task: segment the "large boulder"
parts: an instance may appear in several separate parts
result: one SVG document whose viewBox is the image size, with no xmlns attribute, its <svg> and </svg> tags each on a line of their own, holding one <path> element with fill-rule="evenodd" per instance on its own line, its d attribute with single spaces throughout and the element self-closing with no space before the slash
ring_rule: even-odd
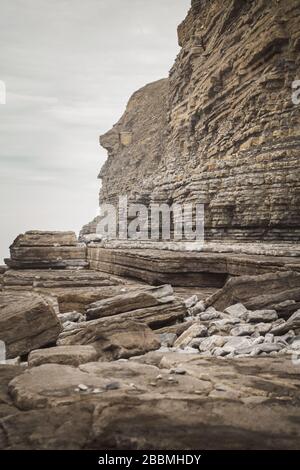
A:
<svg viewBox="0 0 300 470">
<path fill-rule="evenodd" d="M 6 355 L 7 359 L 13 358 L 18 356 L 25 355 L 33 350 L 56 342 L 61 330 L 61 325 L 53 304 L 50 299 L 34 293 L 18 292 L 2 292 L 0 295 L 0 340 L 4 342 L 6 346 Z"/>
<path fill-rule="evenodd" d="M 289 308 L 293 307 L 294 311 L 300 306 L 300 273 L 293 271 L 279 272 L 271 273 L 255 276 L 242 276 L 229 279 L 224 287 L 216 292 L 206 300 L 206 305 L 215 307 L 218 311 L 223 311 L 227 308 L 237 303 L 242 303 L 248 310 L 259 310 L 266 309 L 277 310 L 277 307 L 287 300 L 294 301 Z"/>
</svg>

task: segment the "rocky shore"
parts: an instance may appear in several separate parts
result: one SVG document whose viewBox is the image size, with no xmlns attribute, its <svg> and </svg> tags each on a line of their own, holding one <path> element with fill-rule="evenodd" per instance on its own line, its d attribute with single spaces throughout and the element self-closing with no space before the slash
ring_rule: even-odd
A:
<svg viewBox="0 0 300 470">
<path fill-rule="evenodd" d="M 104 239 L 96 230 L 99 217 L 84 226 L 79 236 L 72 232 L 32 231 L 19 235 L 10 247 L 10 257 L 0 269 L 0 449 L 126 449 L 184 450 L 203 449 L 298 449 L 300 440 L 300 287 L 299 109 L 291 101 L 292 82 L 299 71 L 300 29 L 300 5 L 298 0 L 280 1 L 192 0 L 190 12 L 178 29 L 180 52 L 168 77 L 146 86 L 132 96 L 124 114 L 115 126 L 99 139 L 109 154 L 99 176 L 102 180 L 100 203 L 118 204 L 118 197 L 127 194 L 129 203 L 164 204 L 200 202 L 205 208 L 205 242 L 201 249 L 194 243 L 166 241 Z"/>
<path fill-rule="evenodd" d="M 240 275 L 228 272 L 220 288 L 220 278 L 204 286 L 180 286 L 180 280 L 190 276 L 194 266 L 206 276 L 224 270 L 224 264 L 234 266 L 237 261 L 227 262 L 231 254 L 185 253 L 190 260 L 182 271 L 181 255 L 164 250 L 160 262 L 160 271 L 177 276 L 178 284 L 160 284 L 160 272 L 155 286 L 145 282 L 144 269 L 155 273 L 155 251 L 145 252 L 142 259 L 143 270 L 132 270 L 142 257 L 140 250 L 131 249 L 122 259 L 128 268 L 128 276 L 112 274 L 120 256 L 120 249 L 107 249 L 106 272 L 90 268 L 89 249 L 98 250 L 98 256 L 105 248 L 79 246 L 84 254 L 80 267 L 64 264 L 60 256 L 55 259 L 53 252 L 69 239 L 73 240 L 70 250 L 77 244 L 75 234 L 31 232 L 18 237 L 11 248 L 12 257 L 16 255 L 15 247 L 26 246 L 27 250 L 18 255 L 19 269 L 1 267 L 0 316 L 0 338 L 6 345 L 6 362 L 0 366 L 1 387 L 0 400 L 0 448 L 5 449 L 215 449 L 296 449 L 299 444 L 299 428 L 300 296 L 299 258 L 295 256 L 274 257 L 268 264 L 264 255 L 243 258 L 242 271 L 252 270 L 254 265 L 260 274 Z M 177 259 L 168 269 L 163 269 L 171 259 Z M 270 273 L 264 272 L 269 264 Z"/>
</svg>

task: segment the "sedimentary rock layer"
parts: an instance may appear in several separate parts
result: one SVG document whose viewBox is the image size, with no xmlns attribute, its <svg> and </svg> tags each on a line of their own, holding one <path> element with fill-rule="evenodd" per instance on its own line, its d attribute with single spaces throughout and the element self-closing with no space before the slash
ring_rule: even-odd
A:
<svg viewBox="0 0 300 470">
<path fill-rule="evenodd" d="M 18 236 L 14 242 L 10 247 L 11 258 L 5 260 L 6 264 L 11 268 L 22 269 L 60 268 L 87 267 L 86 256 L 86 246 L 77 242 L 75 233 L 71 232 L 53 232 L 31 231 Z"/>
<path fill-rule="evenodd" d="M 269 273 L 256 276 L 242 276 L 228 280 L 224 287 L 212 295 L 206 302 L 207 305 L 211 305 L 220 310 L 224 309 L 238 302 L 242 303 L 248 308 L 252 310 L 260 309 L 264 308 L 277 310 L 282 312 L 296 311 L 300 306 L 300 272 L 287 271 L 287 272 Z M 293 301 L 292 305 L 288 301 Z"/>
<path fill-rule="evenodd" d="M 299 22 L 300 6 L 298 0 L 281 1 L 194 0 L 187 17 L 177 30 L 181 50 L 171 70 L 169 78 L 144 87 L 133 95 L 122 118 L 108 133 L 101 137 L 101 143 L 108 151 L 108 159 L 101 171 L 102 187 L 100 195 L 101 202 L 114 202 L 119 194 L 128 194 L 130 200 L 149 204 L 153 202 L 201 202 L 205 205 L 206 237 L 229 239 L 300 240 L 299 148 L 300 144 L 299 108 L 292 102 L 292 83 L 299 75 L 299 60 L 300 37 Z M 84 232 L 95 231 L 95 220 Z"/>
<path fill-rule="evenodd" d="M 88 249 L 88 260 L 92 269 L 98 269 L 112 274 L 130 276 L 154 284 L 169 283 L 175 286 L 207 286 L 222 287 L 226 281 L 228 275 L 238 276 L 243 275 L 256 275 L 275 271 L 300 270 L 299 257 L 282 257 L 259 255 L 247 255 L 231 253 L 183 252 L 153 250 L 117 249 L 106 249 L 91 245 Z"/>
</svg>

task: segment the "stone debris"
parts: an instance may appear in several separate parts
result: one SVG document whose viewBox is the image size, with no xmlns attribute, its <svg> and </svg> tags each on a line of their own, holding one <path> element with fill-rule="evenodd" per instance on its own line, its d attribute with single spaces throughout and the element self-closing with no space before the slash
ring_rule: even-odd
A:
<svg viewBox="0 0 300 470">
<path fill-rule="evenodd" d="M 239 303 L 226 308 L 224 312 L 218 312 L 219 315 L 226 315 L 227 318 L 219 320 L 212 318 L 216 312 L 210 306 L 207 316 L 203 313 L 199 314 L 194 323 L 188 330 L 181 335 L 169 349 L 175 351 L 177 347 L 186 350 L 188 348 L 198 349 L 200 354 L 222 357 L 252 356 L 282 353 L 290 354 L 292 349 L 297 349 L 299 344 L 295 339 L 296 335 L 300 332 L 300 310 L 294 313 L 288 320 L 278 319 L 277 311 L 269 310 L 264 310 L 248 311 L 243 304 Z M 295 340 L 295 348 L 291 347 Z M 231 314 L 232 318 L 228 318 Z"/>
<path fill-rule="evenodd" d="M 207 328 L 199 322 L 195 323 L 191 326 L 175 341 L 174 345 L 175 349 L 177 347 L 183 347 L 188 346 L 191 341 L 195 338 L 197 338 L 202 337 L 207 335 Z"/>
<path fill-rule="evenodd" d="M 78 312 L 74 311 L 75 312 L 68 312 L 63 314 L 59 314 L 58 317 L 63 325 L 68 322 L 76 322 L 80 323 L 81 322 L 86 321 L 86 316 Z"/>
<path fill-rule="evenodd" d="M 184 303 L 187 309 L 195 308 L 196 305 L 197 307 L 198 299 L 197 295 L 195 295 L 185 300 Z"/>
<path fill-rule="evenodd" d="M 193 306 L 188 309 L 190 315 L 193 316 L 203 312 L 206 310 L 205 304 L 203 300 L 202 300 L 198 302 Z"/>
</svg>

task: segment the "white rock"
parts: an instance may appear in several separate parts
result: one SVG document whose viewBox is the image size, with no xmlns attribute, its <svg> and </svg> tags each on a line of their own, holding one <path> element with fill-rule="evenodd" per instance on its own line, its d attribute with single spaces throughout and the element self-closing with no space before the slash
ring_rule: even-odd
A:
<svg viewBox="0 0 300 470">
<path fill-rule="evenodd" d="M 174 347 L 179 348 L 177 347 L 183 348 L 189 345 L 190 342 L 195 338 L 207 336 L 207 328 L 199 322 L 196 322 L 192 325 L 181 335 L 177 339 L 174 344 Z"/>
<path fill-rule="evenodd" d="M 78 312 L 74 311 L 75 312 L 69 312 L 61 314 L 58 315 L 58 317 L 62 323 L 71 322 L 79 322 L 86 321 L 86 316 Z"/>
<path fill-rule="evenodd" d="M 64 332 L 68 331 L 77 330 L 75 329 L 80 329 L 81 327 L 80 323 L 68 321 L 63 324 L 63 330 Z"/>
<path fill-rule="evenodd" d="M 197 304 L 198 300 L 198 299 L 197 295 L 193 295 L 193 296 L 185 300 L 184 303 L 186 307 L 187 308 L 189 309 L 193 307 Z"/>
<path fill-rule="evenodd" d="M 274 341 L 274 335 L 270 333 L 267 333 L 265 337 L 265 341 L 263 342 L 268 343 L 273 343 Z"/>
<path fill-rule="evenodd" d="M 209 326 L 209 334 L 212 335 L 218 333 L 229 333 L 234 325 L 240 324 L 240 320 L 237 318 L 231 318 L 227 319 L 224 319 L 212 321 Z"/>
<path fill-rule="evenodd" d="M 245 306 L 241 303 L 237 303 L 237 304 L 230 306 L 223 311 L 233 317 L 236 317 L 241 319 L 245 319 L 246 315 L 248 311 Z"/>
<path fill-rule="evenodd" d="M 174 333 L 163 333 L 159 335 L 159 339 L 162 347 L 172 347 L 177 338 L 177 335 Z"/>
<path fill-rule="evenodd" d="M 247 324 L 242 324 L 238 326 L 231 329 L 231 335 L 236 336 L 247 336 L 251 335 L 255 332 L 255 328 L 253 325 Z"/>
<path fill-rule="evenodd" d="M 221 314 L 218 312 L 213 312 L 209 313 L 205 312 L 203 313 L 199 313 L 201 314 L 197 315 L 200 320 L 203 321 L 209 321 L 219 319 L 221 318 Z"/>
<path fill-rule="evenodd" d="M 199 301 L 191 308 L 190 309 L 190 313 L 193 317 L 194 316 L 205 311 L 205 305 L 204 301 Z"/>
<path fill-rule="evenodd" d="M 248 312 L 246 316 L 247 321 L 254 323 L 262 322 L 266 323 L 268 322 L 272 322 L 278 319 L 277 311 L 273 310 L 255 310 L 257 311 Z"/>
<path fill-rule="evenodd" d="M 213 356 L 219 357 L 223 357 L 227 355 L 231 352 L 231 351 L 232 350 L 228 351 L 224 348 L 220 347 L 215 347 L 217 348 L 214 348 L 212 352 Z"/>
<path fill-rule="evenodd" d="M 199 347 L 199 349 L 201 352 L 205 352 L 206 351 L 211 350 L 216 347 L 221 347 L 225 344 L 226 340 L 227 339 L 223 336 L 217 335 L 213 335 L 213 336 L 206 338 L 202 341 Z"/>
<path fill-rule="evenodd" d="M 264 335 L 271 331 L 272 325 L 273 324 L 267 323 L 257 323 L 259 324 L 255 324 L 255 331 L 260 334 L 258 335 Z"/>
<path fill-rule="evenodd" d="M 296 336 L 292 341 L 292 343 L 290 345 L 290 349 L 295 350 L 300 350 L 300 336 Z"/>
<path fill-rule="evenodd" d="M 79 390 L 82 391 L 87 391 L 88 389 L 88 387 L 87 386 L 83 384 L 79 384 L 78 387 Z"/>
</svg>

